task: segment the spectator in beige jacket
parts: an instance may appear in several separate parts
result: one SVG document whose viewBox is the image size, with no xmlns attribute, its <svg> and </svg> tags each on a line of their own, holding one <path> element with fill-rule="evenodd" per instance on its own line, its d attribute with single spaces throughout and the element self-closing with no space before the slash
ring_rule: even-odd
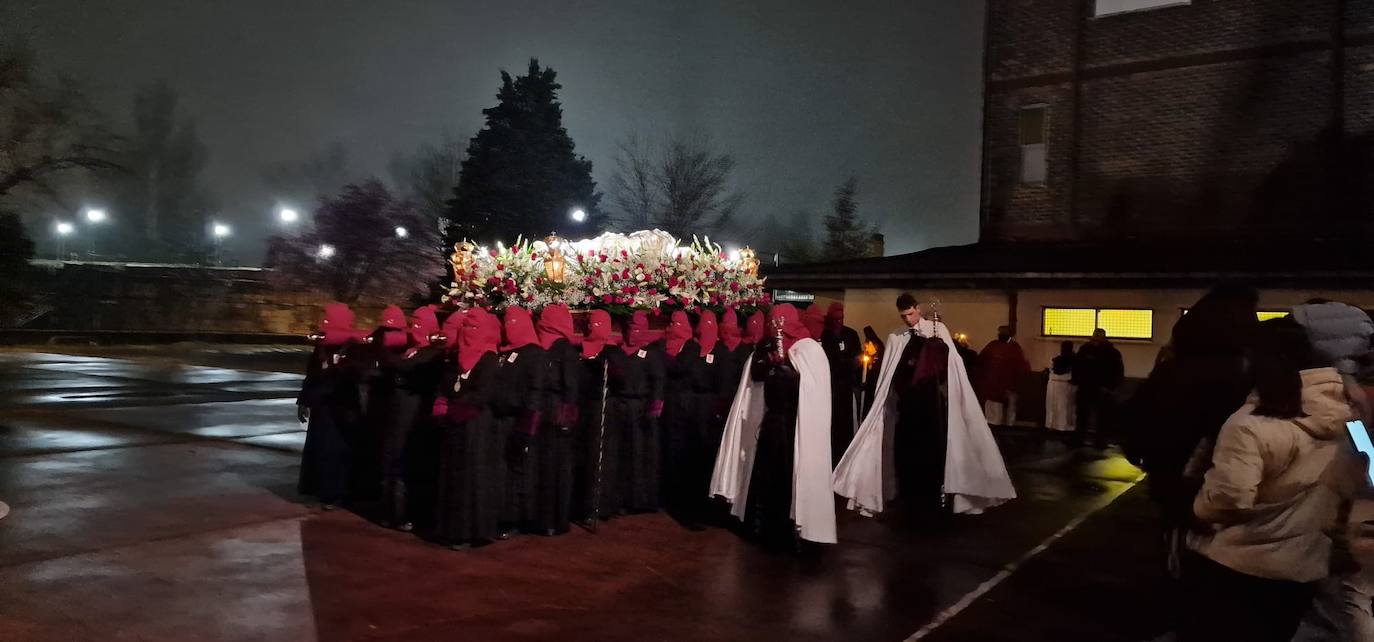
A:
<svg viewBox="0 0 1374 642">
<path fill-rule="evenodd" d="M 1198 526 L 1188 539 L 1189 554 L 1183 562 L 1184 579 L 1190 590 L 1179 632 L 1179 640 L 1290 640 L 1312 600 L 1316 582 L 1328 576 L 1332 545 L 1330 533 L 1342 501 L 1339 490 L 1328 483 L 1328 471 L 1343 453 L 1344 424 L 1351 414 L 1342 379 L 1334 368 L 1312 368 L 1318 361 L 1301 326 L 1288 317 L 1261 324 L 1250 362 L 1256 391 L 1223 426 L 1213 452 L 1212 465 L 1193 504 Z"/>
</svg>

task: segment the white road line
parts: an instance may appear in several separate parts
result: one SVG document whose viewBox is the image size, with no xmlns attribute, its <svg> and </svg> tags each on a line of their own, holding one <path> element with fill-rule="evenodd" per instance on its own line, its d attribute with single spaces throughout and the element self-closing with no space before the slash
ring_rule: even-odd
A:
<svg viewBox="0 0 1374 642">
<path fill-rule="evenodd" d="M 972 591 L 961 598 L 958 602 L 939 613 L 933 620 L 907 638 L 904 642 L 913 642 L 925 638 L 1013 574 L 1024 564 L 1039 554 L 1083 524 L 1087 519 L 1111 505 L 1114 501 L 1134 487 L 1137 482 L 1132 482 L 1129 486 L 1101 506 L 1088 513 L 1078 516 L 1048 538 L 1015 560 L 1007 564 L 995 575 L 982 583 Z"/>
</svg>

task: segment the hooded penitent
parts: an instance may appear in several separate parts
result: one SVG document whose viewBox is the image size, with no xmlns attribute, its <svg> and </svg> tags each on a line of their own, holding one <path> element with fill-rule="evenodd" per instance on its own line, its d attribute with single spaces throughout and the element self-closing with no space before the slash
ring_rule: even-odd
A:
<svg viewBox="0 0 1374 642">
<path fill-rule="evenodd" d="M 747 320 L 742 342 L 747 345 L 755 345 L 764 339 L 767 330 L 766 315 L 761 311 L 756 311 Z"/>
<path fill-rule="evenodd" d="M 802 316 L 802 323 L 807 330 L 810 337 L 817 340 L 820 339 L 824 331 L 826 323 L 826 313 L 817 305 L 813 304 L 806 309 Z"/>
<path fill-rule="evenodd" d="M 799 316 L 795 307 L 789 304 L 783 304 L 771 308 L 769 316 L 769 325 L 775 330 L 781 328 L 784 351 L 789 351 L 796 342 L 802 339 L 813 338 L 809 330 L 803 323 Z"/>
<path fill-rule="evenodd" d="M 698 320 L 696 328 L 696 338 L 700 346 L 700 355 L 704 357 L 713 351 L 717 343 L 719 334 L 719 330 L 716 317 L 714 312 L 708 310 L 702 312 Z"/>
<path fill-rule="evenodd" d="M 612 324 L 610 315 L 607 311 L 598 309 L 590 312 L 588 316 L 588 326 L 587 335 L 582 341 L 582 354 L 584 358 L 591 359 L 597 357 L 606 345 L 611 342 Z"/>
<path fill-rule="evenodd" d="M 390 305 L 383 310 L 380 323 L 378 329 L 383 331 L 383 346 L 395 348 L 405 346 L 408 340 L 406 315 L 398 306 Z"/>
<path fill-rule="evenodd" d="M 687 313 L 680 310 L 672 313 L 670 321 L 666 334 L 666 350 L 669 356 L 676 357 L 686 342 L 692 338 L 693 332 Z"/>
<path fill-rule="evenodd" d="M 568 307 L 563 304 L 553 304 L 545 307 L 540 314 L 537 329 L 541 344 L 546 349 L 551 348 L 558 339 L 565 339 L 575 344 L 577 340 L 572 316 Z"/>
<path fill-rule="evenodd" d="M 481 309 L 472 309 L 463 315 L 461 329 L 458 333 L 459 337 L 459 365 L 463 372 L 470 371 L 485 353 L 498 351 L 502 333 L 501 322 L 493 314 Z"/>
<path fill-rule="evenodd" d="M 354 328 L 355 316 L 351 309 L 344 303 L 333 302 L 325 305 L 319 327 L 322 337 L 318 343 L 325 346 L 339 346 L 357 338 L 357 332 Z"/>
<path fill-rule="evenodd" d="M 742 338 L 741 329 L 738 323 L 737 314 L 733 308 L 728 308 L 724 313 L 720 323 L 719 333 L 720 341 L 728 350 L 733 351 L 740 345 Z"/>
<path fill-rule="evenodd" d="M 529 311 L 519 307 L 511 307 L 506 309 L 503 320 L 503 327 L 505 342 L 501 347 L 502 351 L 508 352 L 529 345 L 539 343 L 538 336 Z"/>
<path fill-rule="evenodd" d="M 829 307 L 827 313 L 825 327 L 833 334 L 838 335 L 842 330 L 844 326 L 844 303 L 834 302 Z"/>
<path fill-rule="evenodd" d="M 650 329 L 647 312 L 641 310 L 633 313 L 625 327 L 623 350 L 628 354 L 633 354 L 656 340 L 654 334 Z"/>
<path fill-rule="evenodd" d="M 435 311 L 431 306 L 425 306 L 416 309 L 412 315 L 409 330 L 411 347 L 422 347 L 430 345 L 430 336 L 439 333 L 440 328 Z"/>
<path fill-rule="evenodd" d="M 457 350 L 460 344 L 460 336 L 464 323 L 464 319 L 468 312 L 467 310 L 459 310 L 450 314 L 445 320 L 441 328 L 441 332 L 445 337 L 445 345 L 447 350 L 452 351 Z"/>
</svg>

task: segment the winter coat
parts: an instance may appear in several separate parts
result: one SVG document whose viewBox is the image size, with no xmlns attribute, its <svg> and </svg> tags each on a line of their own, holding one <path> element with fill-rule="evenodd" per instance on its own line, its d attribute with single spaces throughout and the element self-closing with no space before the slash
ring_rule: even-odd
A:
<svg viewBox="0 0 1374 642">
<path fill-rule="evenodd" d="M 1211 532 L 1190 534 L 1189 548 L 1237 572 L 1264 578 L 1302 582 L 1320 580 L 1328 575 L 1332 541 L 1326 531 L 1334 525 L 1342 497 L 1329 480 L 1328 470 L 1341 454 L 1344 424 L 1351 414 L 1340 375 L 1333 367 L 1302 371 L 1302 406 L 1307 416 L 1282 420 L 1253 414 L 1258 400 L 1254 395 L 1223 426 L 1212 456 L 1213 463 L 1193 504 L 1198 521 L 1206 525 L 1224 521 L 1235 523 L 1215 526 Z"/>
<path fill-rule="evenodd" d="M 1363 310 L 1346 304 L 1332 302 L 1328 303 L 1300 305 L 1293 309 L 1292 316 L 1305 329 L 1314 349 L 1337 368 L 1342 374 L 1354 374 L 1356 370 L 1355 360 L 1370 350 L 1370 338 L 1374 333 L 1374 323 Z"/>
</svg>

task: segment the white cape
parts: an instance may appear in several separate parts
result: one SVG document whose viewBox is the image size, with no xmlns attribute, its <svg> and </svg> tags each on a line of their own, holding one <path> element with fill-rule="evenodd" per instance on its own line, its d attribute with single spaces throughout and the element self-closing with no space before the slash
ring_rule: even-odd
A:
<svg viewBox="0 0 1374 642">
<path fill-rule="evenodd" d="M 946 327 L 938 322 L 923 319 L 916 328 L 922 336 L 939 336 L 949 347 L 947 372 L 948 390 L 948 432 L 943 491 L 952 496 L 954 512 L 976 514 L 1016 497 L 1003 459 L 971 386 L 963 363 Z M 897 489 L 893 450 L 898 415 L 895 398 L 889 395 L 892 376 L 910 337 L 904 330 L 888 336 L 872 407 L 834 473 L 833 488 L 836 493 L 849 499 L 848 507 L 871 513 L 882 512 L 885 502 L 895 498 Z"/>
<path fill-rule="evenodd" d="M 819 343 L 811 339 L 800 339 L 788 351 L 788 359 L 800 376 L 799 401 L 794 449 L 792 519 L 797 525 L 803 539 L 820 543 L 837 543 L 834 497 L 831 490 L 830 405 L 829 366 L 824 352 Z M 765 409 L 762 385 L 753 381 L 751 376 L 752 358 L 746 364 L 727 421 L 716 459 L 709 494 L 723 497 L 732 505 L 731 514 L 740 519 L 744 518 L 759 432 Z"/>
</svg>

